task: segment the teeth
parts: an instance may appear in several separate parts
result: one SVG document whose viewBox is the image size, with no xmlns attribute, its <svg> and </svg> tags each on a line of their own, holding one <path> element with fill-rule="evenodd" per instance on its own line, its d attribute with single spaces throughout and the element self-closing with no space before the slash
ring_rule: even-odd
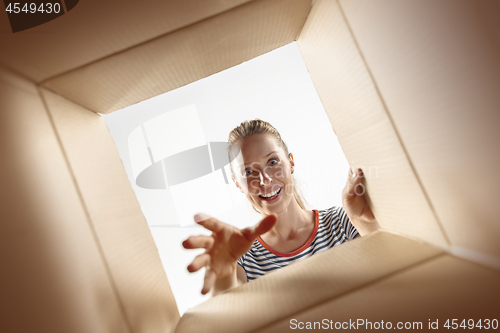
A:
<svg viewBox="0 0 500 333">
<path fill-rule="evenodd" d="M 265 198 L 270 197 L 271 197 L 277 194 L 280 189 L 279 189 L 275 190 L 276 191 L 270 193 L 266 195 L 260 195 L 263 197 L 267 197 Z"/>
</svg>

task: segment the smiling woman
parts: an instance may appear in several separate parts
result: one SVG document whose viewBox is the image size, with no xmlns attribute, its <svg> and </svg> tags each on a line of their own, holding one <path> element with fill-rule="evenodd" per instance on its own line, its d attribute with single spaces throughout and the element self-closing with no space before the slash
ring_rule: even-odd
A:
<svg viewBox="0 0 500 333">
<path fill-rule="evenodd" d="M 244 192 L 235 180 L 234 176 L 235 172 L 235 165 L 237 165 L 236 175 L 246 178 L 246 189 L 253 188 L 260 192 L 260 186 L 251 186 L 260 182 L 258 170 L 253 170 L 252 167 L 263 165 L 272 175 L 265 180 L 270 182 L 276 180 L 267 191 L 261 194 L 261 199 L 265 199 L 265 202 L 270 203 L 277 201 L 278 198 L 270 198 L 269 194 L 276 194 L 272 191 L 281 191 L 283 187 L 288 196 L 292 193 L 298 205 L 305 211 L 305 201 L 302 197 L 295 181 L 292 176 L 294 167 L 293 157 L 278 131 L 270 124 L 264 121 L 258 120 L 245 122 L 231 131 L 228 141 L 233 149 L 229 149 L 229 160 L 234 162 L 230 164 L 233 174 L 233 178 L 238 188 Z M 283 180 L 290 175 L 286 185 L 281 187 L 276 184 L 279 177 Z M 259 204 L 256 205 L 252 204 L 253 208 L 260 213 Z M 286 169 L 289 163 L 284 163 L 290 158 L 290 170 Z M 241 153 L 243 150 L 247 156 L 245 159 Z M 263 156 L 259 156 L 263 151 L 268 152 Z M 267 172 L 261 175 L 268 176 Z M 251 203 L 251 198 L 247 196 Z M 258 199 L 256 203 L 261 203 Z"/>
<path fill-rule="evenodd" d="M 195 258 L 188 268 L 189 272 L 193 272 L 205 267 L 205 278 L 202 293 L 207 293 L 212 289 L 214 295 L 305 258 L 376 230 L 378 225 L 361 191 L 363 178 L 362 170 L 351 172 L 342 195 L 344 207 L 332 207 L 322 210 L 307 210 L 295 184 L 293 176 L 295 165 L 293 157 L 279 133 L 272 125 L 258 119 L 244 122 L 230 132 L 229 139 L 229 158 L 231 162 L 232 180 L 253 206 L 261 215 L 263 219 L 252 228 L 239 229 L 202 214 L 195 215 L 195 221 L 213 233 L 209 236 L 191 236 L 182 244 L 186 249 L 205 248 L 205 252 Z"/>
</svg>

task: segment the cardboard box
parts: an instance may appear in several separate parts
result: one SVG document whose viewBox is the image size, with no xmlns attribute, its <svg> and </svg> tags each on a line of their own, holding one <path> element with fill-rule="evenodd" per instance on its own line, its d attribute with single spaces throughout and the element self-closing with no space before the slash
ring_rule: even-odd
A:
<svg viewBox="0 0 500 333">
<path fill-rule="evenodd" d="M 302 328 L 329 320 L 333 326 L 359 320 L 373 323 L 421 322 L 424 330 L 437 320 L 441 330 L 446 320 L 500 320 L 500 225 L 497 212 L 500 152 L 500 4 L 494 0 L 471 1 L 461 0 L 420 1 L 306 0 L 206 0 L 137 2 L 85 0 L 59 18 L 29 30 L 11 33 L 6 15 L 0 15 L 0 89 L 1 215 L 0 252 L 1 273 L 0 330 L 6 332 L 276 332 Z M 261 278 L 201 304 L 180 317 L 155 246 L 110 135 L 99 113 L 108 113 L 214 74 L 296 40 L 311 76 L 348 160 L 360 165 L 377 165 L 380 176 L 367 181 L 369 201 L 382 230 Z"/>
</svg>

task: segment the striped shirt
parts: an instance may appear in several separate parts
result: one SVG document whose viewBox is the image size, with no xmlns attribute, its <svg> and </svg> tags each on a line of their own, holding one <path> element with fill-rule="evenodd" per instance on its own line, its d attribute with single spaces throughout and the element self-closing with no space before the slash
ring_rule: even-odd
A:
<svg viewBox="0 0 500 333">
<path fill-rule="evenodd" d="M 238 259 L 238 264 L 245 270 L 248 282 L 271 271 L 282 268 L 297 261 L 305 259 L 317 253 L 319 253 L 358 237 L 359 233 L 351 223 L 342 207 L 334 207 L 323 210 L 313 210 L 315 213 L 315 226 L 312 234 L 308 241 L 298 249 L 292 252 L 286 253 L 281 253 L 274 250 L 267 245 L 260 237 L 255 240 L 248 252 Z"/>
</svg>

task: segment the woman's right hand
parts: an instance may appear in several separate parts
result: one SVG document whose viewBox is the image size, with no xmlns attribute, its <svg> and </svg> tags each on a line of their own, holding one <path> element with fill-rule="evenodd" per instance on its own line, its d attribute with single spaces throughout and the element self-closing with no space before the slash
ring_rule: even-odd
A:
<svg viewBox="0 0 500 333">
<path fill-rule="evenodd" d="M 198 214 L 194 217 L 196 222 L 212 232 L 212 235 L 208 236 L 201 235 L 197 236 L 192 236 L 183 242 L 184 248 L 189 249 L 204 248 L 206 251 L 195 258 L 188 267 L 188 272 L 194 272 L 204 267 L 206 268 L 202 294 L 207 294 L 215 285 L 216 289 L 225 289 L 229 288 L 236 283 L 236 272 L 237 260 L 250 249 L 256 238 L 270 230 L 275 224 L 277 220 L 277 215 L 269 215 L 263 219 L 253 227 L 242 229 L 226 224 L 214 218 L 204 214 Z"/>
</svg>

